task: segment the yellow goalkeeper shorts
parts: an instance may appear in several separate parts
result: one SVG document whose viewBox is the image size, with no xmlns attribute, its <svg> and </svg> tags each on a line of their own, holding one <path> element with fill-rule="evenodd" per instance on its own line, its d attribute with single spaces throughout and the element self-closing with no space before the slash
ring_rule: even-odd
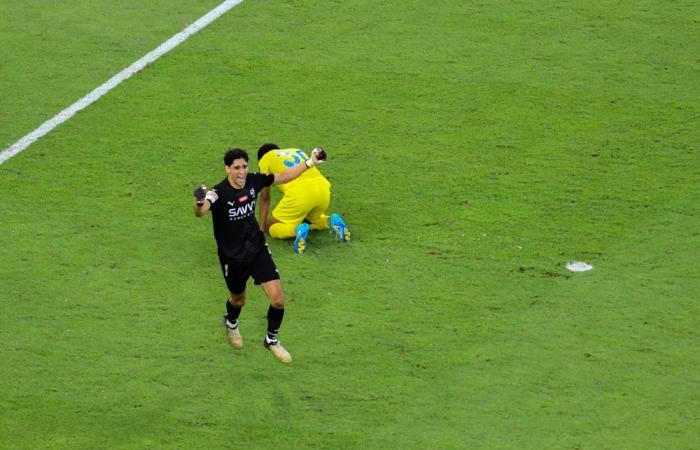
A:
<svg viewBox="0 0 700 450">
<path fill-rule="evenodd" d="M 281 238 L 294 236 L 294 228 L 306 218 L 310 222 L 313 229 L 328 229 L 328 217 L 325 213 L 329 206 L 331 195 L 329 182 L 324 181 L 307 185 L 301 189 L 297 189 L 286 192 L 272 211 L 272 216 L 280 223 L 272 225 L 269 230 L 271 236 Z"/>
</svg>

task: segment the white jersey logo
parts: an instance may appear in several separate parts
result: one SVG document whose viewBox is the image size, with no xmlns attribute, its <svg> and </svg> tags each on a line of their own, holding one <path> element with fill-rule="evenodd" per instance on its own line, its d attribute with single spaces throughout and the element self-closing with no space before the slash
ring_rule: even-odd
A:
<svg viewBox="0 0 700 450">
<path fill-rule="evenodd" d="M 253 214 L 255 206 L 255 199 L 249 203 L 244 205 L 228 209 L 229 220 L 239 220 L 248 217 Z"/>
</svg>

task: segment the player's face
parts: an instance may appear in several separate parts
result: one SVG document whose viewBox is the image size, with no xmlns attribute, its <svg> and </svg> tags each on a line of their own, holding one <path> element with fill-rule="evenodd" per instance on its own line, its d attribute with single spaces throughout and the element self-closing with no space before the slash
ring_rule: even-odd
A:
<svg viewBox="0 0 700 450">
<path fill-rule="evenodd" d="M 246 179 L 248 172 L 248 163 L 244 159 L 240 158 L 233 161 L 230 166 L 225 166 L 229 181 L 233 187 L 240 189 L 244 187 Z"/>
</svg>

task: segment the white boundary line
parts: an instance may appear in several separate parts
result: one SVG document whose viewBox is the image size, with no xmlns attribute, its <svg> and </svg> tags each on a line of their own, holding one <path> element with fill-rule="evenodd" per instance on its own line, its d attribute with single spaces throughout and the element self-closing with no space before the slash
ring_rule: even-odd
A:
<svg viewBox="0 0 700 450">
<path fill-rule="evenodd" d="M 164 54 L 171 50 L 234 7 L 244 0 L 227 0 L 178 33 L 149 53 L 73 104 L 45 122 L 40 126 L 0 153 L 0 165 L 25 149 L 37 140 L 47 134 L 60 124 L 66 121 L 79 111 L 87 107 L 122 82 L 141 70 Z"/>
</svg>

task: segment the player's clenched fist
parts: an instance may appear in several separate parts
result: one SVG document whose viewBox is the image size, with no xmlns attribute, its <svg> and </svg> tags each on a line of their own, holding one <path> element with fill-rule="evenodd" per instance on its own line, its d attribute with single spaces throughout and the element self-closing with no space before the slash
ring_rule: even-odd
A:
<svg viewBox="0 0 700 450">
<path fill-rule="evenodd" d="M 314 166 L 325 162 L 327 156 L 325 151 L 322 147 L 317 147 L 312 150 L 310 158 L 304 161 L 308 168 L 314 167 Z"/>
<path fill-rule="evenodd" d="M 202 201 L 205 199 L 207 190 L 207 186 L 205 185 L 200 185 L 194 190 L 193 194 L 197 201 Z"/>
</svg>

